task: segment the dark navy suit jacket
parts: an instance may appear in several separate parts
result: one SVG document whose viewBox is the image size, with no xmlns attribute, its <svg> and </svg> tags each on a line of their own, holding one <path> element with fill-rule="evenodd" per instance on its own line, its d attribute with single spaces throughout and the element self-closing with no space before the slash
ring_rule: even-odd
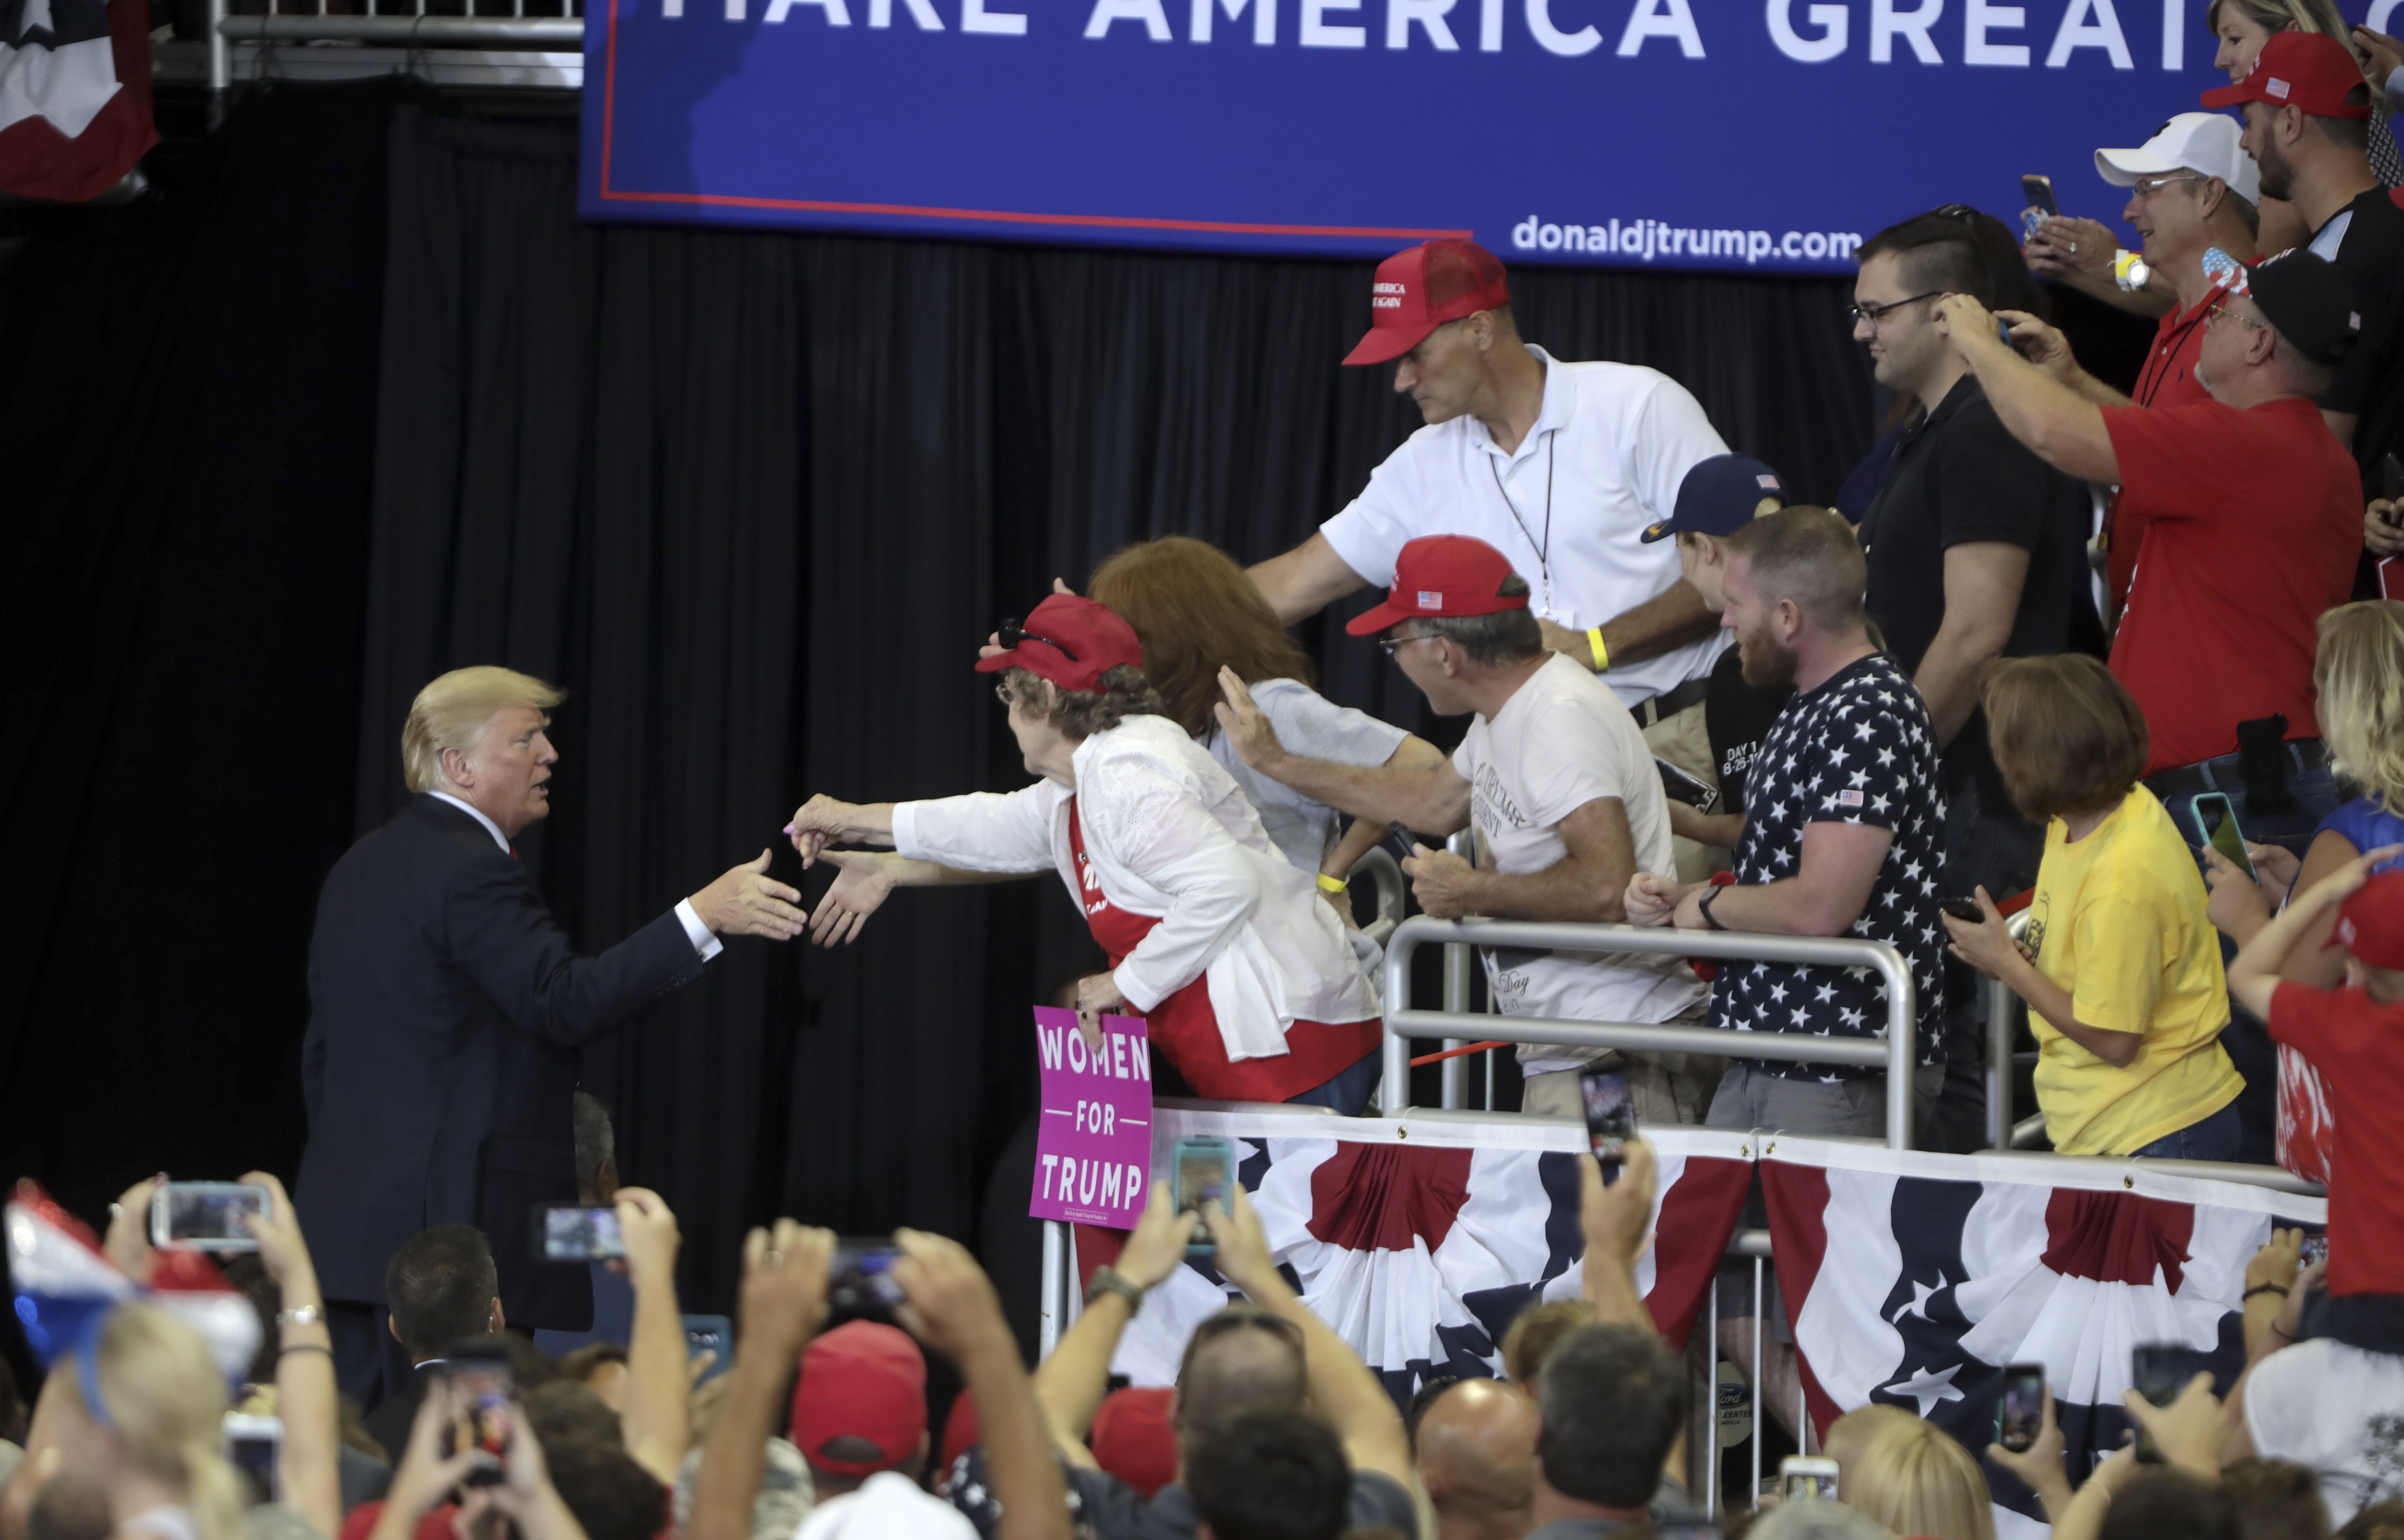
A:
<svg viewBox="0 0 2404 1540">
<path fill-rule="evenodd" d="M 309 960 L 312 1011 L 301 1059 L 310 1132 L 295 1199 L 326 1298 L 382 1303 L 387 1261 L 409 1236 L 436 1224 L 468 1222 L 485 1230 L 498 1266 L 504 1309 L 512 1326 L 585 1329 L 593 1310 L 587 1269 L 538 1265 L 530 1255 L 529 1214 L 535 1203 L 576 1200 L 571 1113 L 579 1050 L 649 1003 L 697 978 L 705 966 L 677 914 L 669 911 L 596 958 L 579 957 L 521 864 L 468 812 L 424 793 L 340 858 L 322 888 Z"/>
</svg>

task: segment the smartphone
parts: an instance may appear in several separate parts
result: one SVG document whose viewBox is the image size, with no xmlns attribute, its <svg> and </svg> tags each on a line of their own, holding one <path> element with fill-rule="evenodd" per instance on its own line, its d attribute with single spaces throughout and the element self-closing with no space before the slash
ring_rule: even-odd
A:
<svg viewBox="0 0 2404 1540">
<path fill-rule="evenodd" d="M 2299 1264 L 2307 1267 L 2316 1263 L 2326 1263 L 2328 1256 L 2328 1237 L 2325 1234 L 2305 1237 L 2301 1242 L 2299 1254 Z"/>
<path fill-rule="evenodd" d="M 894 1308 L 904 1302 L 905 1294 L 890 1270 L 899 1254 L 888 1242 L 878 1238 L 840 1239 L 829 1277 L 828 1300 L 832 1311 L 841 1315 L 888 1320 Z"/>
<path fill-rule="evenodd" d="M 1791 1455 L 1781 1461 L 1779 1475 L 1779 1491 L 1782 1501 L 1812 1498 L 1833 1501 L 1837 1498 L 1839 1478 L 1838 1463 L 1831 1458 Z"/>
<path fill-rule="evenodd" d="M 706 1383 L 722 1375 L 731 1367 L 734 1340 L 734 1326 L 730 1318 L 722 1315 L 686 1314 L 681 1319 L 687 1345 L 689 1361 L 698 1359 L 703 1353 L 715 1353 L 716 1356 L 710 1367 L 695 1384 Z"/>
<path fill-rule="evenodd" d="M 451 1428 L 445 1432 L 442 1451 L 446 1458 L 474 1448 L 492 1457 L 463 1478 L 463 1485 L 491 1485 L 502 1480 L 501 1462 L 509 1447 L 510 1436 L 510 1401 L 513 1392 L 513 1376 L 507 1358 L 497 1353 L 454 1353 L 443 1366 L 444 1376 L 463 1402 Z"/>
<path fill-rule="evenodd" d="M 257 1251 L 259 1243 L 241 1221 L 245 1215 L 272 1216 L 273 1198 L 265 1186 L 234 1183 L 173 1182 L 155 1189 L 151 1206 L 150 1237 L 157 1248 L 226 1253 Z"/>
<path fill-rule="evenodd" d="M 1720 795 L 1717 790 L 1678 766 L 1656 756 L 1655 761 L 1665 795 L 1670 800 L 1679 802 L 1705 812 L 1714 811 Z"/>
<path fill-rule="evenodd" d="M 1615 1180 L 1623 1162 L 1625 1142 L 1636 1134 L 1637 1125 L 1628 1081 L 1623 1073 L 1591 1072 L 1580 1075 L 1582 1101 L 1590 1150 L 1600 1167 L 1606 1186 Z"/>
<path fill-rule="evenodd" d="M 2248 881 L 2255 881 L 2255 872 L 2237 825 L 2229 800 L 2224 793 L 2209 792 L 2196 795 L 2191 803 L 2191 815 L 2199 833 L 2206 844 L 2218 851 L 2241 869 Z"/>
<path fill-rule="evenodd" d="M 1940 910 L 1947 915 L 1969 923 L 1983 923 L 1985 916 L 1975 897 L 1949 897 L 1939 900 Z"/>
<path fill-rule="evenodd" d="M 2167 1407 L 2175 1400 L 2194 1372 L 2194 1356 L 2190 1350 L 2178 1344 L 2145 1344 L 2132 1350 L 2131 1382 L 2141 1395 L 2157 1407 Z M 2136 1435 L 2135 1456 L 2140 1463 L 2161 1464 L 2161 1455 L 2150 1436 L 2140 1427 Z"/>
<path fill-rule="evenodd" d="M 1197 1136 L 1181 1139 L 1175 1147 L 1173 1200 L 1179 1212 L 1200 1213 L 1205 1202 L 1227 1203 L 1236 1180 L 1232 1143 L 1224 1138 Z M 1188 1256 L 1209 1256 L 1216 1251 L 1207 1218 L 1194 1231 L 1187 1247 Z"/>
<path fill-rule="evenodd" d="M 2382 497 L 2389 501 L 2404 500 L 2404 462 L 2392 451 L 2382 455 Z"/>
<path fill-rule="evenodd" d="M 282 1500 L 278 1483 L 278 1464 L 283 1427 L 279 1417 L 227 1413 L 222 1421 L 226 1460 L 249 1478 L 261 1503 L 273 1503 Z"/>
<path fill-rule="evenodd" d="M 1995 1441 L 2006 1450 L 2016 1453 L 2028 1451 L 2041 1434 L 2047 1386 L 2046 1372 L 2043 1364 L 2023 1363 L 2011 1365 L 2006 1369 L 2002 1393 L 1997 1403 Z"/>
<path fill-rule="evenodd" d="M 2021 175 L 2020 184 L 2024 204 L 2048 217 L 2059 216 L 2060 209 L 2049 176 L 2033 173 Z"/>
<path fill-rule="evenodd" d="M 615 1206 L 558 1203 L 536 1204 L 530 1231 L 537 1257 L 545 1263 L 585 1263 L 596 1260 L 622 1259 L 626 1256 Z"/>
</svg>

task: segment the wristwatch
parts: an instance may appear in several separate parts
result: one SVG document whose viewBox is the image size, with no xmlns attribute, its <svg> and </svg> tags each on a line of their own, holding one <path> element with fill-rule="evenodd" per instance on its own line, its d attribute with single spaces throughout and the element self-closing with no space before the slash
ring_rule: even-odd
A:
<svg viewBox="0 0 2404 1540">
<path fill-rule="evenodd" d="M 275 1318 L 276 1325 L 279 1329 L 294 1326 L 308 1326 L 325 1323 L 325 1313 L 322 1308 L 315 1306 L 302 1306 L 290 1310 L 279 1311 Z"/>
<path fill-rule="evenodd" d="M 1709 929 L 1722 932 L 1727 928 L 1714 917 L 1712 911 L 1712 907 L 1716 898 L 1729 884 L 1716 884 L 1698 900 L 1698 910 Z"/>
<path fill-rule="evenodd" d="M 1131 1316 L 1139 1312 L 1144 1299 L 1144 1291 L 1113 1267 L 1104 1265 L 1095 1270 L 1085 1290 L 1084 1300 L 1089 1306 L 1102 1294 L 1115 1294 L 1126 1301 Z"/>
</svg>

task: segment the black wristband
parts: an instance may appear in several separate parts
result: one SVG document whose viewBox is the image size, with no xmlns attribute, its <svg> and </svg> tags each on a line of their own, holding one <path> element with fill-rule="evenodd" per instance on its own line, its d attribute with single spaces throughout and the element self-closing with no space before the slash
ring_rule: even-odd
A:
<svg viewBox="0 0 2404 1540">
<path fill-rule="evenodd" d="M 2250 1287 L 2244 1290 L 2241 1297 L 2241 1304 L 2260 1294 L 2273 1294 L 2283 1297 L 2288 1296 L 2290 1291 L 2288 1286 L 2267 1283 Z"/>
<path fill-rule="evenodd" d="M 1727 927 L 1716 920 L 1712 911 L 1712 905 L 1718 895 L 1732 884 L 1716 884 L 1699 898 L 1698 904 L 1698 913 L 1705 922 L 1708 928 L 1714 931 L 1725 931 Z"/>
</svg>

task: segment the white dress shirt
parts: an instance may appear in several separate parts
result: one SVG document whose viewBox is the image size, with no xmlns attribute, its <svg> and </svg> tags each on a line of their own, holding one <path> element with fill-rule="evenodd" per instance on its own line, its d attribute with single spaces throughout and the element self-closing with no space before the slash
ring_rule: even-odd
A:
<svg viewBox="0 0 2404 1540">
<path fill-rule="evenodd" d="M 1541 417 L 1515 451 L 1506 455 L 1473 413 L 1420 428 L 1373 472 L 1367 487 L 1320 530 L 1349 567 L 1374 585 L 1390 587 L 1399 549 L 1413 537 L 1446 534 L 1475 536 L 1503 552 L 1529 585 L 1537 616 L 1577 631 L 1601 625 L 1668 590 L 1682 578 L 1676 541 L 1642 542 L 1642 530 L 1672 514 L 1681 482 L 1696 463 L 1728 451 L 1693 395 L 1675 381 L 1649 368 L 1605 362 L 1562 362 L 1527 343 L 1546 372 Z M 1653 658 L 1612 669 L 1603 676 L 1628 707 L 1709 674 L 1727 638 L 1716 633 Z"/>
<path fill-rule="evenodd" d="M 723 949 L 722 942 L 700 919 L 688 899 L 682 899 L 675 908 L 676 914 L 694 948 L 705 962 L 714 959 Z M 515 855 L 511 842 L 495 822 L 478 808 L 456 797 L 443 791 L 434 791 L 428 794 L 465 812 L 485 828 L 503 852 Z"/>
</svg>

